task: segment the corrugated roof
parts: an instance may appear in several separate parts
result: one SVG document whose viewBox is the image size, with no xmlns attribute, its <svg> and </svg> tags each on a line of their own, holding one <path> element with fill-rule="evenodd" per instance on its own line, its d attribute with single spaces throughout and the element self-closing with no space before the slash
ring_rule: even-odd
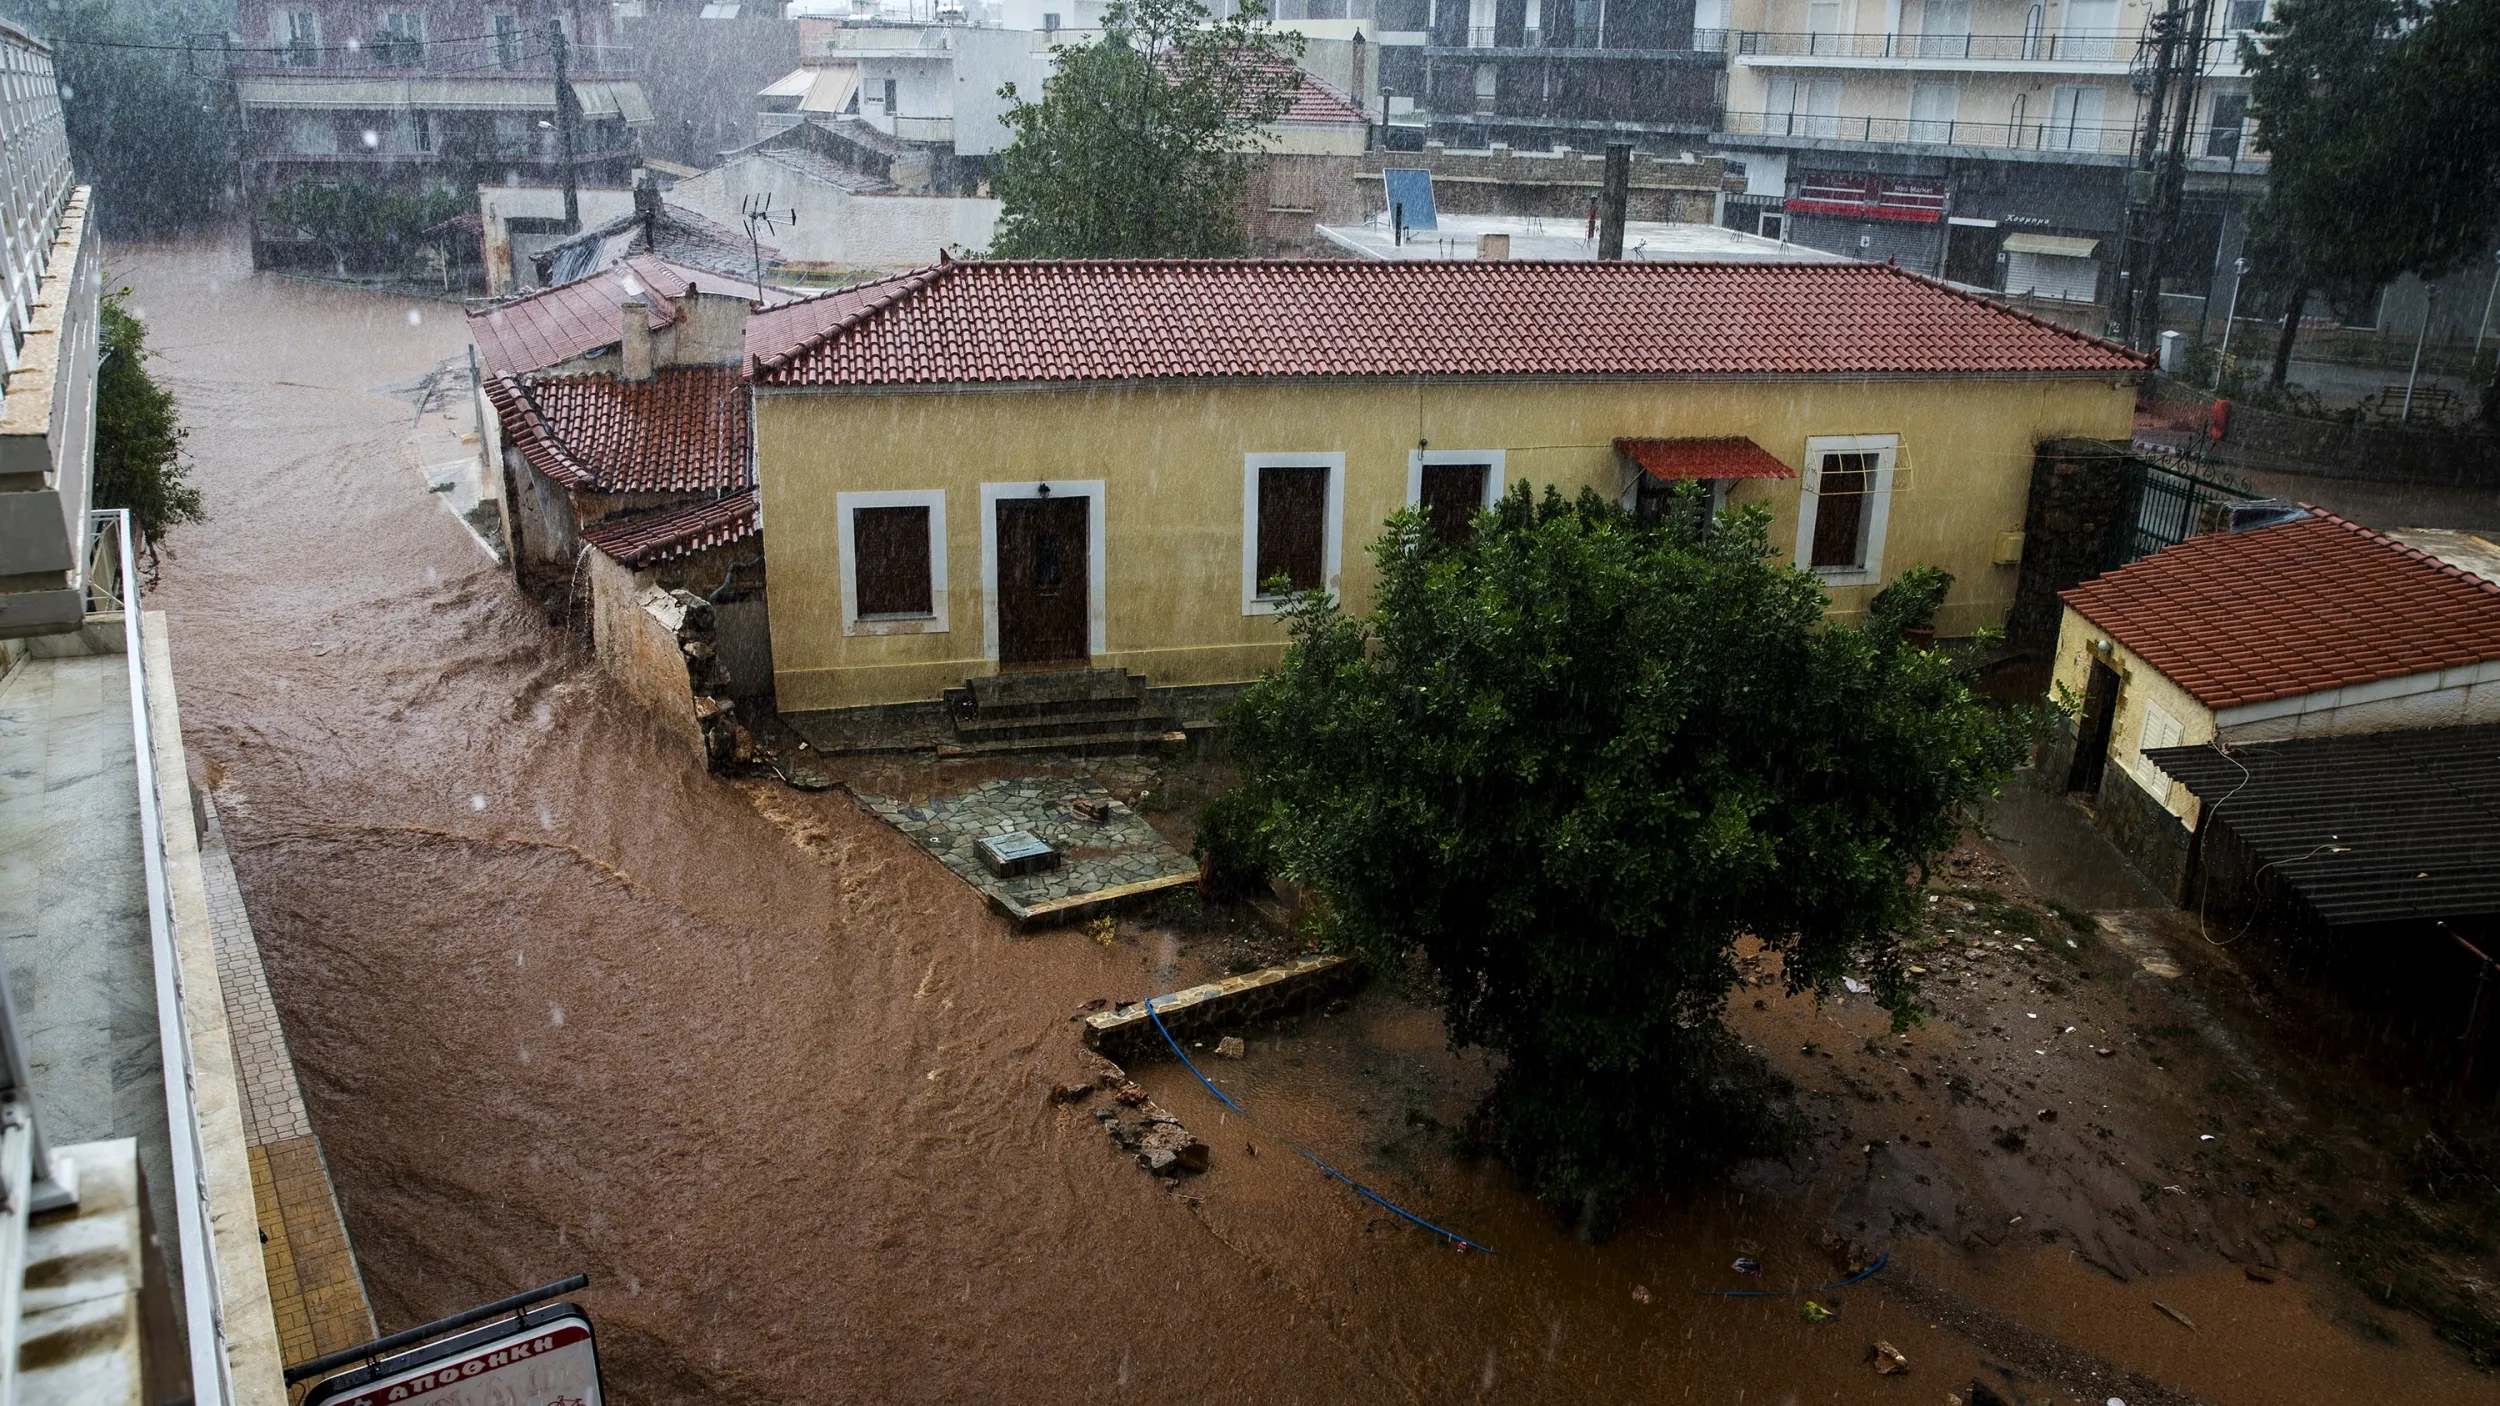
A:
<svg viewBox="0 0 2500 1406">
<path fill-rule="evenodd" d="M 746 388 L 738 366 L 665 368 L 646 381 L 628 381 L 607 375 L 490 378 L 485 385 L 509 440 L 537 470 L 566 487 L 611 494 L 707 493 L 748 488 L 754 484 Z"/>
<path fill-rule="evenodd" d="M 1746 437 L 1719 438 L 1615 439 L 1615 447 L 1642 466 L 1650 476 L 1665 481 L 1713 479 L 1769 479 L 1797 477 L 1797 472 Z"/>
<path fill-rule="evenodd" d="M 646 254 L 633 256 L 585 278 L 558 288 L 542 289 L 468 313 L 468 325 L 489 373 L 512 376 L 555 365 L 622 340 L 621 306 L 629 297 L 640 296 L 650 303 L 649 326 L 654 330 L 669 326 L 678 315 L 677 302 L 693 287 L 733 297 L 752 292 L 708 271 L 679 265 Z"/>
<path fill-rule="evenodd" d="M 2237 746 L 2226 753 L 2210 745 L 2156 749 L 2145 756 L 2205 802 L 2202 825 L 2225 827 L 2245 844 L 2271 880 L 2295 891 L 2328 925 L 2468 917 L 2500 913 L 2500 725 L 2359 734 Z"/>
<path fill-rule="evenodd" d="M 629 518 L 612 519 L 583 529 L 584 540 L 629 568 L 655 566 L 706 550 L 731 545 L 760 535 L 760 506 L 757 491 L 751 489 L 722 498 Z"/>
<path fill-rule="evenodd" d="M 1898 376 L 2139 374 L 2148 363 L 2132 352 L 1885 265 L 1592 262 L 1265 260 L 983 261 L 946 262 L 882 284 L 883 292 L 840 320 L 783 347 L 749 341 L 762 381 L 803 385 L 882 385 L 1311 376 Z"/>
<path fill-rule="evenodd" d="M 2247 532 L 2200 535 L 2062 593 L 2065 603 L 2207 706 L 2218 710 L 2500 659 L 2500 587 L 2314 507 L 2307 518 Z"/>
</svg>

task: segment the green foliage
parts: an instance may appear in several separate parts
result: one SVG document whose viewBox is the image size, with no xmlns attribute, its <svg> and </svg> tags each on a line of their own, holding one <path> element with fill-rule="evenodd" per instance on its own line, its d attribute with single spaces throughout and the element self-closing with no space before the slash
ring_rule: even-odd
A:
<svg viewBox="0 0 2500 1406">
<path fill-rule="evenodd" d="M 1005 118 L 1017 135 L 1000 158 L 994 188 L 1003 208 L 992 255 L 1017 258 L 1230 256 L 1248 251 L 1241 204 L 1264 126 L 1287 111 L 1300 81 L 1301 35 L 1261 28 L 1265 10 L 1254 4 L 1223 20 L 1212 20 L 1199 0 L 1120 0 L 1106 9 L 1100 40 L 1062 50 L 1039 103 L 1021 101 L 1011 83 L 1000 95 L 1016 103 Z"/>
<path fill-rule="evenodd" d="M 439 186 L 416 192 L 381 188 L 365 182 L 305 177 L 282 188 L 270 199 L 266 219 L 296 229 L 328 250 L 339 271 L 398 271 L 426 240 L 425 230 L 475 207 L 471 195 Z"/>
<path fill-rule="evenodd" d="M 224 81 L 222 38 L 231 26 L 231 6 L 211 0 L 28 0 L 7 7 L 23 24 L 55 46 L 54 64 L 77 179 L 95 186 L 97 221 L 110 233 L 151 235 L 172 232 L 216 216 L 228 207 L 235 169 L 236 123 Z"/>
<path fill-rule="evenodd" d="M 186 435 L 173 394 L 156 382 L 148 370 L 144 325 L 124 307 L 129 290 L 120 288 L 101 299 L 100 345 L 103 360 L 98 372 L 94 501 L 96 508 L 129 508 L 141 535 L 151 548 L 176 525 L 206 520 L 199 493 L 185 482 L 182 445 Z"/>
<path fill-rule="evenodd" d="M 1923 565 L 1907 569 L 1886 586 L 1869 602 L 1868 637 L 1884 643 L 1898 643 L 1909 631 L 1931 629 L 1955 578 L 1942 568 Z"/>
<path fill-rule="evenodd" d="M 1196 831 L 1196 850 L 1206 859 L 1202 883 L 1209 897 L 1223 899 L 1238 898 L 1265 889 L 1275 869 L 1275 855 L 1264 831 L 1268 808 L 1252 787 L 1242 786 L 1210 801 L 1201 812 Z"/>
<path fill-rule="evenodd" d="M 1289 606 L 1290 652 L 1238 705 L 1234 749 L 1270 808 L 1267 829 L 1284 875 L 1319 892 L 1323 938 L 1386 964 L 1420 948 L 1440 980 L 1449 1038 L 1503 1055 L 1483 1132 L 1540 1192 L 1599 1233 L 1632 1189 L 1752 1144 L 1766 1126 L 1758 1069 L 1722 1024 L 1738 936 L 1750 933 L 1783 955 L 1793 988 L 1824 990 L 1862 969 L 1898 1024 L 1919 1013 L 1900 944 L 1919 927 L 1921 866 L 1950 843 L 2023 752 L 2026 731 L 1970 691 L 1942 652 L 1889 648 L 1866 632 L 1827 624 L 1819 584 L 1773 559 L 1766 513 L 1753 509 L 1701 523 L 1676 513 L 1649 529 L 1594 494 L 1538 500 L 1519 485 L 1454 549 L 1429 550 L 1419 515 L 1402 512 L 1373 551 L 1381 573 L 1375 615 L 1353 619 L 1315 595 Z"/>
<path fill-rule="evenodd" d="M 2260 277 L 2296 310 L 2312 291 L 2351 301 L 2406 272 L 2434 278 L 2486 248 L 2500 167 L 2500 119 L 2490 95 L 2500 89 L 2500 8 L 2486 0 L 2283 0 L 2243 53 L 2251 78 L 2252 112 L 2270 156 L 2266 193 L 2253 218 L 2252 245 Z M 2291 318 L 2278 341 L 2271 382 L 2282 384 L 2297 326 Z"/>
</svg>

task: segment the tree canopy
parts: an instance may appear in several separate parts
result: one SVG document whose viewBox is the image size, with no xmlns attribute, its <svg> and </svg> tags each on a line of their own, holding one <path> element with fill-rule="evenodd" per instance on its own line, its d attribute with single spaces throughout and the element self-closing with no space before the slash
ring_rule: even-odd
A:
<svg viewBox="0 0 2500 1406">
<path fill-rule="evenodd" d="M 97 508 L 127 508 L 149 549 L 176 525 L 206 520 L 198 491 L 185 483 L 182 445 L 186 435 L 173 394 L 155 381 L 146 364 L 149 355 L 143 323 L 126 308 L 128 289 L 120 289 L 101 299 L 100 362 L 97 387 L 94 503 Z"/>
<path fill-rule="evenodd" d="M 2271 381 L 2283 383 L 2297 330 L 2297 314 L 2312 291 L 2354 300 L 2404 273 L 2436 278 L 2487 246 L 2500 176 L 2500 121 L 2490 95 L 2500 91 L 2500 5 L 2490 0 L 2283 0 L 2246 48 L 2253 112 L 2270 159 L 2266 192 L 2253 218 L 2253 248 L 2259 277 L 2288 300 L 2287 319 L 2276 349 Z"/>
<path fill-rule="evenodd" d="M 1924 863 L 1953 842 L 2026 745 L 2020 724 L 1972 692 L 1948 655 L 1904 642 L 1949 578 L 1922 571 L 1861 629 L 1827 624 L 1819 582 L 1773 558 L 1764 512 L 1676 513 L 1650 527 L 1594 495 L 1536 500 L 1518 485 L 1461 545 L 1435 547 L 1411 511 L 1373 548 L 1381 579 L 1371 618 L 1349 616 L 1315 593 L 1291 605 L 1289 654 L 1242 699 L 1234 742 L 1248 799 L 1283 875 L 1316 891 L 1325 939 L 1387 963 L 1420 950 L 1439 981 L 1448 1038 L 1504 1056 L 1483 1120 L 1488 1139 L 1537 1190 L 1599 1234 L 1632 1189 L 1751 1144 L 1764 1128 L 1755 1070 L 1721 1021 L 1743 934 L 1782 954 L 1791 989 L 1824 990 L 1861 971 L 1898 1021 L 1918 1011 L 1899 941 L 1912 925 Z"/>
<path fill-rule="evenodd" d="M 1197 0 L 1121 0 L 1107 8 L 1099 40 L 1062 49 L 1039 102 L 1023 101 L 1010 83 L 1001 94 L 1016 104 L 1006 116 L 1015 140 L 1000 156 L 994 187 L 1003 209 L 991 253 L 1001 257 L 1214 257 L 1246 253 L 1247 239 L 1241 204 L 1264 127 L 1288 110 L 1300 82 L 1301 35 L 1266 29 L 1258 5 L 1216 21 Z"/>
</svg>

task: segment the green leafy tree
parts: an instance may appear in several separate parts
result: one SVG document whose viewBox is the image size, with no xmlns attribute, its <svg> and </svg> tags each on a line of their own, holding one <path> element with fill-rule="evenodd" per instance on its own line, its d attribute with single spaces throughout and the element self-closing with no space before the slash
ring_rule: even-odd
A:
<svg viewBox="0 0 2500 1406">
<path fill-rule="evenodd" d="M 2287 300 L 2269 381 L 2280 388 L 2288 374 L 2300 314 L 2313 292 L 2350 305 L 2405 272 L 2435 278 L 2485 247 L 2491 225 L 2500 143 L 2491 94 L 2500 88 L 2500 8 L 2489 0 L 2285 0 L 2244 49 L 2251 80 L 2252 111 L 2270 158 L 2266 193 L 2254 215 L 2253 246 L 2264 281 Z"/>
<path fill-rule="evenodd" d="M 51 43 L 73 162 L 79 180 L 95 186 L 97 220 L 109 233 L 151 235 L 171 233 L 219 216 L 230 207 L 238 129 L 226 87 L 224 38 L 232 23 L 231 6 L 208 0 L 24 0 L 7 8 L 26 28 Z"/>
<path fill-rule="evenodd" d="M 1455 548 L 1433 549 L 1414 513 L 1400 514 L 1373 552 L 1381 573 L 1375 614 L 1354 619 L 1314 593 L 1291 604 L 1289 654 L 1238 705 L 1235 747 L 1280 872 L 1317 892 L 1324 939 L 1386 963 L 1419 949 L 1438 977 L 1448 1038 L 1503 1056 L 1481 1126 L 1518 1172 L 1591 1235 L 1604 1233 L 1630 1191 L 1775 1135 L 1760 1072 L 1721 1022 L 1743 934 L 1782 954 L 1790 988 L 1824 990 L 1860 970 L 1898 1023 L 1919 1011 L 1899 942 L 1913 924 L 1923 865 L 1955 839 L 2023 750 L 2025 729 L 1971 691 L 1951 657 L 1902 642 L 1898 617 L 1871 631 L 1827 624 L 1819 583 L 1773 558 L 1766 513 L 1680 514 L 1648 528 L 1595 495 L 1537 500 L 1519 485 Z"/>
<path fill-rule="evenodd" d="M 389 189 L 361 181 L 305 177 L 284 186 L 270 199 L 265 218 L 296 229 L 328 251 L 338 271 L 397 271 L 428 239 L 426 231 L 451 217 L 474 209 L 473 197 L 440 185 L 420 191 Z"/>
<path fill-rule="evenodd" d="M 1287 111 L 1300 84 L 1301 35 L 1263 28 L 1264 10 L 1252 3 L 1231 17 L 1213 21 L 1198 0 L 1122 0 L 1106 10 L 1100 39 L 1061 51 L 1039 102 L 1022 101 L 1011 83 L 1000 94 L 1015 104 L 1006 117 L 1016 136 L 1000 157 L 994 188 L 1003 208 L 991 254 L 1001 257 L 1210 257 L 1242 254 L 1248 245 L 1241 204 L 1265 125 Z"/>
<path fill-rule="evenodd" d="M 124 287 L 101 299 L 100 360 L 97 381 L 94 502 L 98 508 L 128 508 L 153 560 L 156 544 L 177 525 L 206 520 L 199 492 L 185 482 L 183 443 L 186 436 L 174 395 L 155 380 L 146 364 L 149 357 L 144 326 L 125 306 L 129 291 Z"/>
</svg>

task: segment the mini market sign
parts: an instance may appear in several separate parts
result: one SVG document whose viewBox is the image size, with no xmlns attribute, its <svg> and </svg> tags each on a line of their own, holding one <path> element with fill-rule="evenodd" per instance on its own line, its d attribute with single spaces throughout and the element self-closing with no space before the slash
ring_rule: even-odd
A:
<svg viewBox="0 0 2500 1406">
<path fill-rule="evenodd" d="M 567 1304 L 514 1319 L 507 1319 L 403 1356 L 336 1375 L 312 1387 L 302 1406 L 602 1406 L 602 1393 L 591 1324 L 579 1309 Z"/>
</svg>

